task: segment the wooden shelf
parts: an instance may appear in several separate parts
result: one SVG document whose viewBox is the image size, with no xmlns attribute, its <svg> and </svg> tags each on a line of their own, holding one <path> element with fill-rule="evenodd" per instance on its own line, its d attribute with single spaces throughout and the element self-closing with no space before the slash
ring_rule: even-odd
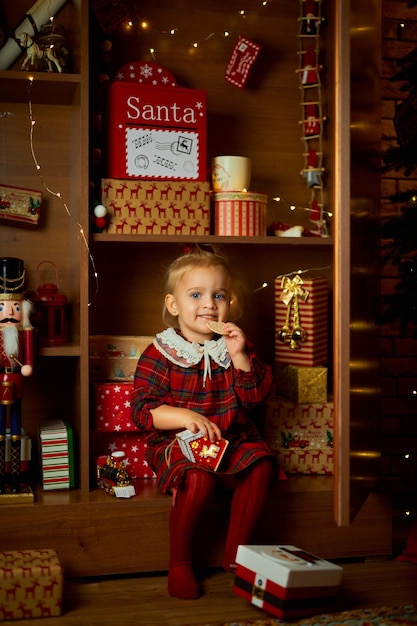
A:
<svg viewBox="0 0 417 626">
<path fill-rule="evenodd" d="M 30 91 L 30 102 L 37 104 L 47 104 L 66 105 L 73 104 L 78 95 L 81 79 L 80 74 L 64 74 L 8 70 L 0 71 L 0 79 L 2 86 L 0 93 L 0 102 L 28 103 L 29 99 L 29 92 L 30 80 L 33 79 L 33 83 Z"/>
<path fill-rule="evenodd" d="M 266 236 L 245 237 L 223 236 L 212 235 L 202 236 L 178 235 L 118 235 L 103 233 L 96 233 L 91 236 L 92 241 L 97 242 L 116 243 L 198 243 L 233 245 L 249 245 L 272 246 L 281 247 L 279 246 L 316 247 L 331 248 L 334 243 L 333 238 L 307 237 L 302 237 L 298 238 Z"/>
<path fill-rule="evenodd" d="M 43 356 L 52 357 L 76 357 L 80 356 L 81 350 L 80 345 L 76 344 L 66 344 L 61 346 L 49 346 L 39 347 L 37 350 L 37 355 L 43 357 Z"/>
<path fill-rule="evenodd" d="M 95 490 L 87 494 L 77 491 L 45 492 L 39 487 L 35 489 L 35 503 L 2 506 L 2 535 L 7 543 L 7 549 L 23 550 L 53 546 L 57 550 L 67 576 L 97 576 L 105 574 L 125 574 L 131 572 L 163 571 L 167 569 L 169 553 L 168 533 L 171 496 L 159 494 L 154 479 L 135 480 L 136 497 L 129 499 L 117 499 L 100 490 Z M 333 519 L 331 477 L 318 477 L 312 481 L 310 476 L 292 476 L 286 481 L 278 481 L 269 501 L 255 537 L 255 542 L 274 544 L 279 536 L 279 542 L 302 546 L 306 550 L 328 558 L 339 558 L 369 556 L 385 556 L 391 553 L 391 523 L 385 499 L 376 495 L 371 495 L 352 528 L 338 528 Z M 210 566 L 221 566 L 227 523 L 227 502 L 213 503 L 213 510 L 207 517 L 210 531 L 207 535 L 210 548 L 198 557 L 207 560 Z M 132 537 L 138 537 L 137 548 L 132 555 Z M 229 497 L 225 493 L 218 495 L 222 500 Z"/>
</svg>

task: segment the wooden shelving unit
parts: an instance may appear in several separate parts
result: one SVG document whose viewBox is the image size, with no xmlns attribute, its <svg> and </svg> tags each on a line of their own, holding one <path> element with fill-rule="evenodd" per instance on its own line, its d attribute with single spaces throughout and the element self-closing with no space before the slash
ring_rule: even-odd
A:
<svg viewBox="0 0 417 626">
<path fill-rule="evenodd" d="M 27 266 L 27 288 L 35 286 L 35 269 L 41 260 L 51 259 L 59 269 L 60 289 L 69 298 L 71 313 L 67 345 L 38 349 L 34 376 L 26 382 L 24 402 L 24 426 L 36 445 L 37 424 L 46 419 L 61 418 L 72 423 L 77 443 L 77 490 L 48 493 L 35 484 L 35 504 L 2 506 L 0 549 L 56 548 L 68 575 L 93 575 L 165 570 L 167 566 L 170 498 L 157 493 L 153 480 L 136 481 L 137 496 L 127 501 L 113 499 L 95 488 L 90 452 L 93 424 L 88 371 L 88 336 L 93 334 L 152 335 L 161 329 L 161 280 L 166 265 L 188 242 L 197 241 L 220 246 L 248 284 L 244 324 L 248 334 L 258 347 L 261 357 L 273 364 L 274 314 L 274 278 L 302 267 L 317 270 L 329 277 L 330 295 L 329 363 L 338 419 L 336 442 L 339 466 L 334 477 L 294 477 L 277 485 L 259 532 L 260 541 L 294 543 L 325 557 L 383 555 L 390 553 L 390 511 L 384 497 L 371 492 L 374 484 L 368 470 L 350 475 L 345 471 L 350 458 L 355 468 L 356 449 L 374 439 L 360 439 L 350 430 L 351 406 L 349 370 L 358 341 L 351 334 L 351 299 L 363 304 L 373 292 L 362 288 L 360 299 L 348 271 L 351 265 L 363 277 L 353 251 L 357 240 L 363 249 L 365 238 L 357 230 L 351 238 L 349 218 L 350 179 L 341 169 L 350 150 L 348 95 L 343 84 L 343 103 L 338 90 L 347 77 L 350 13 L 339 0 L 327 16 L 329 80 L 328 110 L 337 130 L 328 139 L 327 207 L 333 204 L 340 216 L 331 225 L 329 238 L 139 236 L 92 233 L 87 246 L 81 234 L 89 231 L 90 184 L 89 157 L 91 147 L 89 130 L 91 78 L 89 1 L 69 0 L 55 18 L 65 27 L 71 46 L 71 74 L 36 74 L 28 96 L 30 72 L 20 72 L 17 66 L 0 72 L 0 110 L 8 113 L 0 119 L 0 182 L 21 187 L 42 189 L 44 198 L 42 222 L 36 231 L 0 226 L 0 253 L 5 256 L 22 256 Z M 282 196 L 296 201 L 300 183 L 299 100 L 296 65 L 298 7 L 293 2 L 269 3 L 263 13 L 244 22 L 248 32 L 264 38 L 264 61 L 254 79 L 256 85 L 238 92 L 219 76 L 219 64 L 227 59 L 227 42 L 216 41 L 211 53 L 197 52 L 190 58 L 186 44 L 193 30 L 219 32 L 229 10 L 218 0 L 193 13 L 181 15 L 183 31 L 171 53 L 167 40 L 165 64 L 189 86 L 209 90 L 208 157 L 233 149 L 253 157 L 253 184 L 273 197 L 278 185 Z M 115 68 L 129 61 L 129 55 L 148 55 L 142 40 L 114 33 Z M 183 4 L 169 1 L 141 6 L 157 24 L 177 18 Z M 32 2 L 0 2 L 8 27 L 18 22 Z M 29 138 L 29 97 L 36 122 L 34 145 L 42 179 L 34 166 Z M 349 527 L 358 506 L 349 495 L 349 479 L 368 488 L 360 497 L 362 508 Z M 371 404 L 364 402 L 365 413 L 354 403 L 355 423 L 364 424 L 369 417 Z M 288 218 L 288 213 L 270 202 L 269 221 Z M 221 563 L 220 545 L 213 549 L 211 564 Z M 97 269 L 98 290 L 92 277 L 90 253 Z M 60 193 L 60 198 L 48 193 L 42 183 Z M 108 312 L 118 302 L 116 321 Z M 355 189 L 360 217 L 360 193 Z M 64 198 L 71 214 L 61 206 Z M 369 345 L 362 334 L 359 344 Z M 361 11 L 353 2 L 350 11 Z M 269 288 L 257 290 L 264 281 Z M 298 218 L 308 225 L 305 214 Z M 337 501 L 335 520 L 333 500 Z"/>
</svg>

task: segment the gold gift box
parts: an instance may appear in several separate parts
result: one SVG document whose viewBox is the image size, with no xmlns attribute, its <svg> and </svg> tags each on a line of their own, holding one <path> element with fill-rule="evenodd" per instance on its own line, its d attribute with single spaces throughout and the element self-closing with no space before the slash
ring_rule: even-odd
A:
<svg viewBox="0 0 417 626">
<path fill-rule="evenodd" d="M 286 366 L 278 366 L 276 370 L 276 390 L 279 395 L 282 395 L 295 402 L 302 404 L 325 402 L 327 401 L 327 367 L 305 367 L 288 365 Z"/>
</svg>

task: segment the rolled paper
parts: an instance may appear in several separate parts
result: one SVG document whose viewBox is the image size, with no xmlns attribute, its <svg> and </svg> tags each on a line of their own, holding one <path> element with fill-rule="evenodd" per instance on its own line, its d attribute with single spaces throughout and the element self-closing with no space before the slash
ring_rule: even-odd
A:
<svg viewBox="0 0 417 626">
<path fill-rule="evenodd" d="M 0 50 L 0 70 L 8 69 L 21 54 L 23 51 L 18 42 L 20 33 L 28 33 L 31 37 L 35 37 L 38 33 L 43 25 L 47 24 L 50 19 L 60 10 L 67 0 L 37 0 L 36 2 L 12 31 L 13 36 L 8 39 L 5 44 Z"/>
</svg>

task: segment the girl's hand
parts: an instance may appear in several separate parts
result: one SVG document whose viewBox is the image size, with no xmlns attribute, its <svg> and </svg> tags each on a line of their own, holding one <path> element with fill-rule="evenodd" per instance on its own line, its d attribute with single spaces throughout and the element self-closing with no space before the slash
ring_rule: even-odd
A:
<svg viewBox="0 0 417 626">
<path fill-rule="evenodd" d="M 189 430 L 193 433 L 201 432 L 203 436 L 207 437 L 213 443 L 217 440 L 223 439 L 220 428 L 214 423 L 204 416 L 190 410 L 190 415 L 188 415 L 184 421 L 184 427 Z"/>
<path fill-rule="evenodd" d="M 223 332 L 225 337 L 226 345 L 232 360 L 234 367 L 248 372 L 251 368 L 249 359 L 246 352 L 246 337 L 243 331 L 235 324 L 231 322 L 226 322 Z"/>
<path fill-rule="evenodd" d="M 201 432 L 203 436 L 208 437 L 211 443 L 222 438 L 221 429 L 208 418 L 193 410 L 180 407 L 175 407 L 168 405 L 161 405 L 150 411 L 153 419 L 153 423 L 156 428 L 160 430 L 179 430 L 184 428 L 189 430 L 193 433 Z"/>
</svg>

